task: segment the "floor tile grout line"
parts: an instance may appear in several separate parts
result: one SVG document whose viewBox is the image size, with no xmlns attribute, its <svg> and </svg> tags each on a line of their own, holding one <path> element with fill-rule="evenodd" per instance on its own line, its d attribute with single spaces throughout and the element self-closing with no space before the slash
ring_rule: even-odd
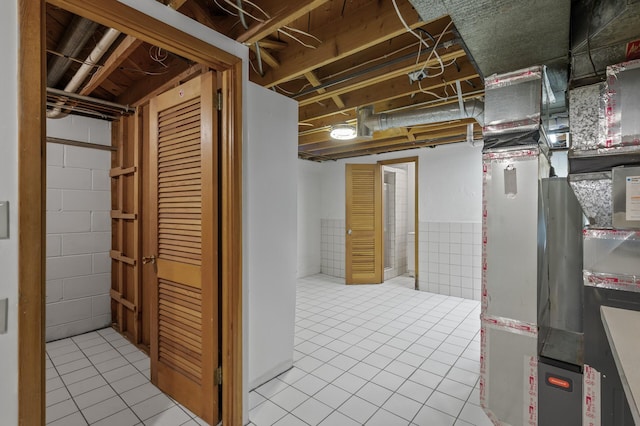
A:
<svg viewBox="0 0 640 426">
<path fill-rule="evenodd" d="M 68 388 L 67 384 L 62 379 L 62 375 L 60 375 L 58 369 L 52 361 L 52 368 L 53 368 L 63 384 L 70 398 L 77 410 L 76 412 L 80 413 L 84 421 L 89 424 L 86 418 L 80 409 Z M 59 419 L 54 420 L 50 422 L 45 418 L 45 423 L 48 424 L 53 422 L 70 416 L 76 413 L 75 412 L 70 414 Z M 74 341 L 70 339 L 77 348 L 80 349 Z M 45 352 L 50 360 L 51 358 L 45 350 Z M 58 404 L 64 402 L 62 401 L 58 403 Z M 46 400 L 46 394 L 45 397 Z M 46 401 L 45 404 L 46 406 Z"/>
</svg>

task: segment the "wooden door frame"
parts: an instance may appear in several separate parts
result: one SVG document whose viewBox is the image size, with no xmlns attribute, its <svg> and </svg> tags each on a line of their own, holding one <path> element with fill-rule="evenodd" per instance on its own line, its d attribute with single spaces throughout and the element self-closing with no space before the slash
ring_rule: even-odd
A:
<svg viewBox="0 0 640 426">
<path fill-rule="evenodd" d="M 242 425 L 242 117 L 242 60 L 239 58 L 115 0 L 18 0 L 19 45 L 18 50 L 18 186 L 19 192 L 18 207 L 18 293 L 18 413 L 20 425 L 45 425 L 45 297 L 44 293 L 46 217 L 44 213 L 46 189 L 45 48 L 46 27 L 45 8 L 47 2 L 165 49 L 221 72 L 224 101 L 222 114 L 221 183 L 221 196 L 222 346 L 221 360 L 224 380 L 222 386 L 222 422 L 228 426 Z"/>
<path fill-rule="evenodd" d="M 419 290 L 419 244 L 419 219 L 418 215 L 419 209 L 418 210 L 419 202 L 419 184 L 418 173 L 419 159 L 418 155 L 413 157 L 406 157 L 402 158 L 378 161 L 377 164 L 381 166 L 388 166 L 407 163 L 415 163 L 414 179 L 415 181 L 414 190 L 415 194 L 414 197 L 415 201 L 414 206 L 415 211 L 414 218 L 415 223 L 414 226 L 415 233 L 414 242 L 414 266 L 415 270 L 414 274 L 415 282 L 415 289 Z M 382 239 L 383 248 L 384 250 L 384 236 Z"/>
</svg>

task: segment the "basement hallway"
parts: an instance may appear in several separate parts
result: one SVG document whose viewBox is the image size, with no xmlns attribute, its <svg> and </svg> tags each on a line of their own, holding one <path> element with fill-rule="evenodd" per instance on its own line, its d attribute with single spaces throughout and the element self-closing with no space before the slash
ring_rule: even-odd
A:
<svg viewBox="0 0 640 426">
<path fill-rule="evenodd" d="M 344 286 L 343 281 L 323 274 L 298 279 L 297 288 L 294 364 L 293 368 L 249 393 L 249 418 L 254 426 L 289 425 L 322 425 L 447 426 L 492 425 L 478 404 L 480 302 L 412 290 L 413 278 L 398 277 L 380 285 Z M 149 358 L 112 329 L 108 328 L 47 344 L 47 425 L 146 425 L 169 426 L 204 424 L 201 420 L 166 396 L 148 382 Z"/>
</svg>

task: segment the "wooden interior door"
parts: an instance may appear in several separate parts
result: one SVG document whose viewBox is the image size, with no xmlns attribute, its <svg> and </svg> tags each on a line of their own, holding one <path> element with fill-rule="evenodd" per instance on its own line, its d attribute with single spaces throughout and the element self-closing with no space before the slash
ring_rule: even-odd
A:
<svg viewBox="0 0 640 426">
<path fill-rule="evenodd" d="M 146 263 L 155 262 L 157 280 L 151 291 L 151 378 L 153 383 L 210 424 L 217 424 L 219 417 L 219 395 L 216 371 L 219 364 L 218 277 L 218 145 L 217 110 L 213 106 L 217 88 L 215 74 L 207 73 L 152 99 L 150 103 L 150 191 L 155 202 L 150 211 L 155 260 L 147 254 Z"/>
<path fill-rule="evenodd" d="M 382 185 L 381 166 L 374 164 L 346 164 L 346 171 L 346 276 L 346 284 L 374 284 L 383 282 L 382 197 Z"/>
</svg>

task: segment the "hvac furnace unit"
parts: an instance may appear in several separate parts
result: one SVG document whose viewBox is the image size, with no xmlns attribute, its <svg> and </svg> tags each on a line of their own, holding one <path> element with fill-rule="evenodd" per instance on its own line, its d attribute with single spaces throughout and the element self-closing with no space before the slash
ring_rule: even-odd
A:
<svg viewBox="0 0 640 426">
<path fill-rule="evenodd" d="M 489 78 L 486 82 L 485 146 L 483 153 L 483 268 L 480 402 L 494 423 L 513 425 L 550 425 L 629 426 L 640 423 L 638 408 L 640 380 L 636 361 L 640 356 L 637 328 L 640 323 L 640 119 L 640 61 L 608 67 L 606 83 L 574 89 L 570 92 L 571 140 L 568 181 L 551 177 L 544 128 L 544 69 L 534 68 Z"/>
<path fill-rule="evenodd" d="M 535 67 L 486 79 L 486 87 L 483 163 L 483 259 L 480 399 L 484 409 L 495 424 L 524 425 L 579 425 L 581 418 L 582 384 L 582 211 L 566 180 L 550 176 L 549 153 L 542 121 L 548 97 L 545 93 L 544 68 Z"/>
<path fill-rule="evenodd" d="M 571 124 L 573 145 L 569 155 L 570 182 L 587 215 L 588 223 L 584 230 L 584 361 L 593 379 L 590 388 L 585 390 L 585 424 L 629 426 L 640 423 L 637 406 L 638 395 L 634 398 L 614 343 L 610 338 L 604 314 L 610 308 L 626 310 L 617 312 L 638 313 L 640 309 L 640 122 L 640 62 L 636 61 L 607 67 L 607 82 L 574 89 L 570 92 Z M 638 333 L 627 339 L 638 341 Z M 587 399 L 591 405 L 587 411 Z"/>
</svg>

